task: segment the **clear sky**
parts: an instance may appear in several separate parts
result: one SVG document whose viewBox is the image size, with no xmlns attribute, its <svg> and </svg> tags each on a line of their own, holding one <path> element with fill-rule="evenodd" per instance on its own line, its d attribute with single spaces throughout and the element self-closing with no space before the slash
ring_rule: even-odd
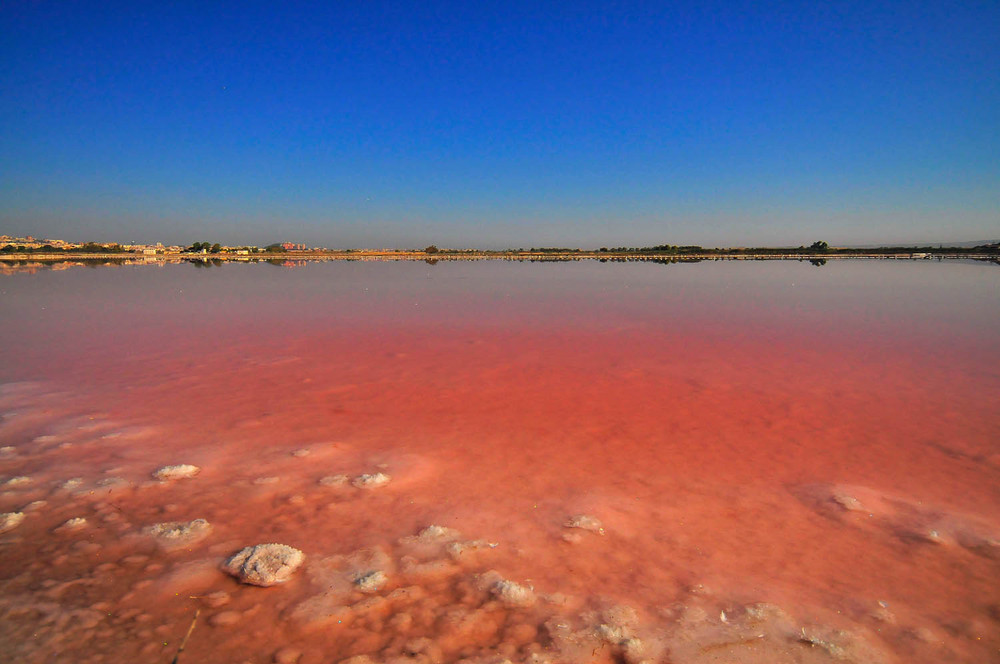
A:
<svg viewBox="0 0 1000 664">
<path fill-rule="evenodd" d="M 493 247 L 700 244 L 707 246 L 993 239 L 1000 236 L 1000 4 L 994 0 L 951 2 L 519 2 L 120 3 L 11 0 L 0 5 L 0 232 L 76 240 L 253 243 L 287 240 L 332 247 Z"/>
</svg>

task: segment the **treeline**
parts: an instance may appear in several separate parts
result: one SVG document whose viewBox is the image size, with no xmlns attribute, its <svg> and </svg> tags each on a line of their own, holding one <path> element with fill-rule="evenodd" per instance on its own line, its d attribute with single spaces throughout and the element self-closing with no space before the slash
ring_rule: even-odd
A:
<svg viewBox="0 0 1000 664">
<path fill-rule="evenodd" d="M 988 254 L 995 255 L 1000 254 L 1000 243 L 985 244 L 972 247 L 921 246 L 888 246 L 873 248 L 844 248 L 830 247 L 826 241 L 817 241 L 808 246 L 790 247 L 747 247 L 725 248 L 707 248 L 695 245 L 659 245 L 647 247 L 623 247 L 609 248 L 603 247 L 597 250 L 598 253 L 631 254 L 698 255 L 782 255 L 823 256 L 885 254 L 904 254 L 925 253 L 930 255 L 937 254 Z"/>
<path fill-rule="evenodd" d="M 232 249 L 228 247 L 223 247 L 220 243 L 196 242 L 190 246 L 183 250 L 182 253 L 202 253 L 217 254 L 224 253 Z M 256 247 L 244 246 L 236 250 L 244 250 L 250 253 L 257 253 L 261 250 Z M 272 247 L 268 247 L 266 251 L 272 251 Z"/>
<path fill-rule="evenodd" d="M 706 249 L 700 246 L 694 245 L 669 245 L 666 244 L 649 247 L 614 247 L 612 248 L 602 247 L 596 251 L 599 253 L 658 253 L 674 255 L 693 254 L 702 254 L 723 251 L 718 249 Z"/>
</svg>

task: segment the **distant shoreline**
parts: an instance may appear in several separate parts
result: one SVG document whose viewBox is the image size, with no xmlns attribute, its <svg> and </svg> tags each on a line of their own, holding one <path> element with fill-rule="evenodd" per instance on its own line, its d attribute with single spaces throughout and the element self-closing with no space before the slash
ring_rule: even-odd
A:
<svg viewBox="0 0 1000 664">
<path fill-rule="evenodd" d="M 659 252 L 539 251 L 465 251 L 447 252 L 352 250 L 352 251 L 260 253 L 250 255 L 173 253 L 146 255 L 130 253 L 16 253 L 0 254 L 0 262 L 52 262 L 111 261 L 138 264 L 193 262 L 278 262 L 347 260 L 422 261 L 431 262 L 446 261 L 495 260 L 530 261 L 556 261 L 595 260 L 609 262 L 638 261 L 680 262 L 694 262 L 720 260 L 782 260 L 814 262 L 851 259 L 912 260 L 966 259 L 992 261 L 1000 261 L 1000 255 L 993 253 L 971 253 L 967 251 L 915 252 L 885 252 L 857 251 L 830 253 L 741 253 L 668 254 Z"/>
</svg>

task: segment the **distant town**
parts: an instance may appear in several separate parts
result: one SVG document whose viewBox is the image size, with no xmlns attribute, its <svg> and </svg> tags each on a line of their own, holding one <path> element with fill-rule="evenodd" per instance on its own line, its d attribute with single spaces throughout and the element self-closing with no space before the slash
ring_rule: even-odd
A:
<svg viewBox="0 0 1000 664">
<path fill-rule="evenodd" d="M 578 260 L 583 259 L 684 261 L 730 259 L 779 259 L 806 260 L 821 266 L 828 258 L 885 258 L 908 259 L 943 258 L 968 258 L 1000 262 L 1000 241 L 930 246 L 836 247 L 822 241 L 796 247 L 744 247 L 710 248 L 694 245 L 660 245 L 640 247 L 602 247 L 595 249 L 556 247 L 538 247 L 496 250 L 440 248 L 433 244 L 421 249 L 334 249 L 287 241 L 274 243 L 263 247 L 245 245 L 233 246 L 201 241 L 186 245 L 142 244 L 89 242 L 75 243 L 57 239 L 0 235 L 0 260 L 10 261 L 111 260 L 117 262 L 168 261 L 272 261 L 337 259 L 408 260 L 418 259 L 426 261 L 499 258 L 521 260 Z"/>
</svg>

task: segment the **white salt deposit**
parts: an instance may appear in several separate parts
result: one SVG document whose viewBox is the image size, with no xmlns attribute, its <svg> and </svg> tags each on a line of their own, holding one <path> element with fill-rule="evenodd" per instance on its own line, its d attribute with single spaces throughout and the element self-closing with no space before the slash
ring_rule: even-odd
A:
<svg viewBox="0 0 1000 664">
<path fill-rule="evenodd" d="M 506 605 L 516 607 L 525 607 L 532 606 L 536 601 L 536 596 L 532 589 L 512 581 L 502 579 L 494 584 L 491 589 L 491 593 L 498 599 Z"/>
<path fill-rule="evenodd" d="M 338 475 L 326 476 L 320 479 L 318 482 L 321 486 L 330 487 L 338 487 L 346 485 L 348 483 L 349 479 L 347 475 L 339 474 Z"/>
<path fill-rule="evenodd" d="M 571 516 L 563 525 L 568 528 L 580 529 L 604 535 L 604 530 L 601 521 L 594 517 L 586 514 Z"/>
<path fill-rule="evenodd" d="M 0 514 L 0 533 L 7 532 L 15 528 L 22 523 L 25 517 L 24 513 L 20 512 L 12 512 Z"/>
<path fill-rule="evenodd" d="M 191 545 L 208 537 L 212 531 L 212 525 L 205 519 L 196 519 L 189 522 L 167 522 L 154 524 L 143 529 L 143 533 L 154 538 L 161 547 L 168 549 L 173 549 Z"/>
<path fill-rule="evenodd" d="M 390 475 L 380 472 L 372 474 L 363 474 L 355 478 L 352 483 L 355 487 L 368 489 L 381 487 L 389 483 L 391 479 Z"/>
<path fill-rule="evenodd" d="M 372 593 L 384 586 L 388 579 L 385 573 L 379 569 L 362 574 L 355 579 L 354 583 L 356 588 L 363 593 Z"/>
<path fill-rule="evenodd" d="M 188 464 L 181 464 L 162 467 L 153 473 L 153 478 L 163 481 L 170 481 L 182 479 L 191 478 L 195 476 L 200 472 L 200 468 L 196 466 Z"/>
<path fill-rule="evenodd" d="M 87 519 L 83 517 L 76 517 L 68 520 L 58 527 L 56 530 L 63 531 L 69 531 L 81 529 L 87 525 Z"/>
<path fill-rule="evenodd" d="M 270 543 L 256 545 L 244 548 L 225 562 L 222 569 L 237 578 L 243 583 L 267 587 L 287 581 L 304 560 L 305 555 L 299 550 L 285 544 Z"/>
</svg>

